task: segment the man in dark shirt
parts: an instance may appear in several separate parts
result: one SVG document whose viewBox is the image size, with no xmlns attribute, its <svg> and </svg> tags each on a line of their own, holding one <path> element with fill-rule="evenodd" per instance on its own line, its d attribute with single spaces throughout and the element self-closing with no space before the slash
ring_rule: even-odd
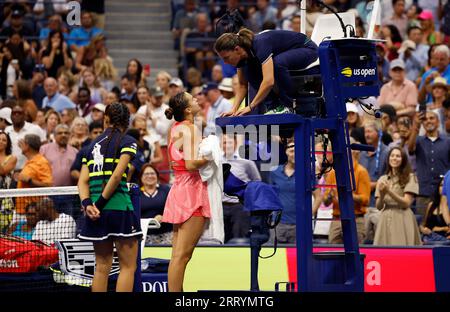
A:
<svg viewBox="0 0 450 312">
<path fill-rule="evenodd" d="M 427 207 L 434 190 L 437 186 L 440 175 L 444 175 L 450 168 L 450 138 L 439 133 L 439 119 L 437 114 L 431 110 L 424 113 L 420 113 L 416 115 L 413 125 L 412 133 L 408 142 L 408 149 L 410 154 L 415 154 L 416 158 L 417 176 L 419 184 L 419 196 L 416 200 L 416 213 L 424 216 Z M 425 136 L 418 136 L 421 124 L 425 130 Z"/>
<path fill-rule="evenodd" d="M 23 13 L 21 10 L 15 9 L 11 14 L 10 26 L 3 28 L 0 32 L 0 42 L 4 42 L 15 33 L 19 33 L 21 36 L 26 38 L 29 37 L 34 36 L 34 31 L 30 28 L 24 24 Z"/>
</svg>

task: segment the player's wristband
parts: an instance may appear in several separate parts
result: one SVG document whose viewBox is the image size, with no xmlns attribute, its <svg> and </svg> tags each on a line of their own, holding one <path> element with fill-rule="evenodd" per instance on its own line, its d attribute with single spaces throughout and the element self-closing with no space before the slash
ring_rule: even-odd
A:
<svg viewBox="0 0 450 312">
<path fill-rule="evenodd" d="M 89 198 L 87 198 L 83 200 L 82 201 L 81 203 L 84 208 L 87 208 L 88 206 L 92 206 L 93 204 L 92 200 Z"/>
<path fill-rule="evenodd" d="M 108 201 L 109 200 L 105 199 L 101 194 L 100 196 L 95 203 L 95 205 L 99 210 L 103 209 L 106 205 Z"/>
</svg>

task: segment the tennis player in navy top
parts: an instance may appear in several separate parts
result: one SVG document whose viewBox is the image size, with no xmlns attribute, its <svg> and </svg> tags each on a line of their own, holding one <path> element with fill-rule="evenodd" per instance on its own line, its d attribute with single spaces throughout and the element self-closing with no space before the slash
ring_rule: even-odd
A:
<svg viewBox="0 0 450 312">
<path fill-rule="evenodd" d="M 271 103 L 268 113 L 283 113 L 290 112 L 292 107 L 292 85 L 289 70 L 295 70 L 304 69 L 318 59 L 317 45 L 304 34 L 285 30 L 270 30 L 255 34 L 249 29 L 243 28 L 237 33 L 224 33 L 216 40 L 214 48 L 216 52 L 226 64 L 236 66 L 239 80 L 239 86 L 232 111 L 221 116 L 238 116 L 247 114 L 267 98 Z M 238 111 L 240 104 L 248 93 L 248 84 L 258 92 L 248 106 Z"/>
</svg>

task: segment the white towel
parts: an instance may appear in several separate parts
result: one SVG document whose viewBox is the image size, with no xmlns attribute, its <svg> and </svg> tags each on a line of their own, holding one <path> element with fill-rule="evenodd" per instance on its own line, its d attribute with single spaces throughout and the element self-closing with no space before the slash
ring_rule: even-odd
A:
<svg viewBox="0 0 450 312">
<path fill-rule="evenodd" d="M 208 164 L 199 169 L 199 171 L 202 181 L 207 181 L 207 185 L 210 208 L 211 208 L 211 217 L 205 226 L 205 229 L 199 242 L 201 244 L 224 244 L 224 234 L 223 209 L 222 205 L 223 183 L 222 156 L 222 151 L 220 146 L 220 142 L 218 137 L 214 135 L 210 135 L 201 141 L 199 148 L 199 155 L 210 160 Z"/>
</svg>

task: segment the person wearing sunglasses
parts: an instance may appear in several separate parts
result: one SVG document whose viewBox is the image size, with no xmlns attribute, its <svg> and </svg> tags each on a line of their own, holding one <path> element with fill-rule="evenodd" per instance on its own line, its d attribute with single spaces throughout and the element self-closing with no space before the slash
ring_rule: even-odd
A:
<svg viewBox="0 0 450 312">
<path fill-rule="evenodd" d="M 39 136 L 41 142 L 46 141 L 46 135 L 44 131 L 38 126 L 34 124 L 30 123 L 25 120 L 26 117 L 24 108 L 18 104 L 14 104 L 11 111 L 11 118 L 12 124 L 6 127 L 5 130 L 9 135 L 11 139 L 12 145 L 12 154 L 17 157 L 16 171 L 20 171 L 23 167 L 26 161 L 26 157 L 22 153 L 18 143 L 22 139 L 28 134 L 35 134 Z"/>
</svg>

